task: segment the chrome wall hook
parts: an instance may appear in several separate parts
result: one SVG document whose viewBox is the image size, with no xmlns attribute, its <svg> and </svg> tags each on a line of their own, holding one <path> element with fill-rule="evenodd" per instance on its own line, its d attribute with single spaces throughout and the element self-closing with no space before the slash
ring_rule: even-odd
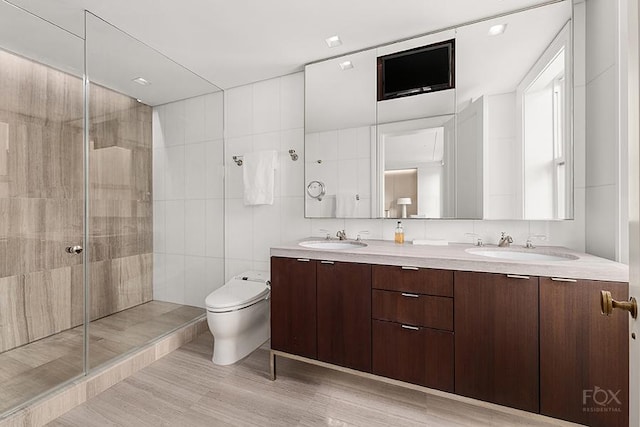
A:
<svg viewBox="0 0 640 427">
<path fill-rule="evenodd" d="M 297 153 L 296 153 L 294 149 L 290 149 L 289 151 L 289 155 L 290 155 L 292 160 L 295 161 L 297 161 L 299 157 Z"/>
<path fill-rule="evenodd" d="M 235 163 L 239 166 L 242 166 L 243 164 L 243 156 L 233 156 L 232 158 Z"/>
</svg>

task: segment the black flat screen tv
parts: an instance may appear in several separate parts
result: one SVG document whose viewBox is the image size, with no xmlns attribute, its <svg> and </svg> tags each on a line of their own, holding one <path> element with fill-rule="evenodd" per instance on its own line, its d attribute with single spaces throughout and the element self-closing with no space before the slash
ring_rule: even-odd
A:
<svg viewBox="0 0 640 427">
<path fill-rule="evenodd" d="M 455 39 L 442 42 L 384 56 L 377 58 L 378 76 L 378 101 L 455 88 Z"/>
</svg>

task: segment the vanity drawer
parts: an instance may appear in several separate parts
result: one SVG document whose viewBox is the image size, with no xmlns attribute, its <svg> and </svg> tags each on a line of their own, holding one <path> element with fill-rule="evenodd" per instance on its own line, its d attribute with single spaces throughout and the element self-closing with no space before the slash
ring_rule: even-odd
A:
<svg viewBox="0 0 640 427">
<path fill-rule="evenodd" d="M 372 288 L 378 289 L 441 296 L 453 297 L 453 271 L 448 270 L 424 269 L 409 266 L 405 267 L 397 266 L 392 266 L 374 265 L 372 271 Z"/>
<path fill-rule="evenodd" d="M 372 295 L 372 317 L 375 319 L 395 322 L 444 330 L 453 331 L 453 299 L 448 297 L 442 297 L 374 289 Z"/>
<path fill-rule="evenodd" d="M 452 332 L 440 331 L 432 329 L 412 326 L 391 322 L 373 320 L 372 325 L 372 370 L 374 374 L 450 392 L 454 392 L 454 336 Z"/>
</svg>

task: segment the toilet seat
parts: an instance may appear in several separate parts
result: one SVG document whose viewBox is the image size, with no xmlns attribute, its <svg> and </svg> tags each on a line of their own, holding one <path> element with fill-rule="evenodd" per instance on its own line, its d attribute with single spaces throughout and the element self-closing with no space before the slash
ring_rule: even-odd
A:
<svg viewBox="0 0 640 427">
<path fill-rule="evenodd" d="M 270 288 L 266 280 L 255 279 L 239 276 L 228 282 L 223 286 L 213 292 L 206 298 L 205 303 L 207 311 L 214 313 L 222 313 L 240 310 L 268 298 Z"/>
</svg>

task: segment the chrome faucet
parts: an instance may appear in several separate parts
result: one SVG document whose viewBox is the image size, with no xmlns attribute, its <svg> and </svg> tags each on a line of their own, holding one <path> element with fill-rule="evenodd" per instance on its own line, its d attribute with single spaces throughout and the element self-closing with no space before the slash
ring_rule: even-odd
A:
<svg viewBox="0 0 640 427">
<path fill-rule="evenodd" d="M 501 235 L 501 237 L 498 243 L 498 246 L 501 247 L 509 247 L 512 242 L 513 244 L 513 238 L 509 235 L 506 234 L 506 232 L 502 232 Z"/>
<path fill-rule="evenodd" d="M 339 239 L 340 240 L 345 240 L 347 239 L 346 235 L 345 230 L 339 230 L 336 234 L 336 235 Z"/>
</svg>

